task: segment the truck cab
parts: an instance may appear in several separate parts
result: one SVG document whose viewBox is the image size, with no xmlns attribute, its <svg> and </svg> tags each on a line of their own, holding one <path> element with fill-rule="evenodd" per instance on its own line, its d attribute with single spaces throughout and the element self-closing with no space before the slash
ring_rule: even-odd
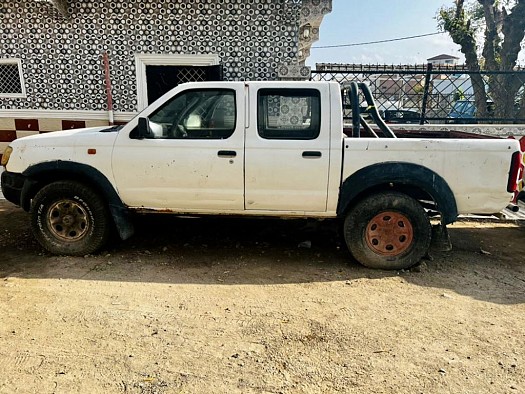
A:
<svg viewBox="0 0 525 394">
<path fill-rule="evenodd" d="M 117 135 L 111 158 L 114 182 L 120 197 L 127 206 L 142 210 L 167 210 L 174 212 L 233 214 L 259 213 L 266 215 L 326 215 L 328 209 L 335 213 L 335 204 L 327 208 L 330 165 L 340 167 L 342 138 L 342 127 L 332 127 L 330 106 L 331 95 L 339 94 L 338 85 L 321 83 L 304 85 L 299 83 L 250 83 L 249 90 L 243 82 L 207 83 L 205 87 L 198 84 L 184 86 L 184 90 L 171 92 L 124 127 Z"/>
</svg>

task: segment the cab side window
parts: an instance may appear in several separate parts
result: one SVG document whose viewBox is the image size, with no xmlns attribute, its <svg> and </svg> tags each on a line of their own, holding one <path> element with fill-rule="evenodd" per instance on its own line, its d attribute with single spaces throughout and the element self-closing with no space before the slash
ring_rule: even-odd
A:
<svg viewBox="0 0 525 394">
<path fill-rule="evenodd" d="M 183 92 L 170 100 L 151 115 L 149 119 L 149 138 L 184 139 L 225 139 L 230 137 L 235 130 L 236 114 L 235 91 L 226 89 L 207 89 L 203 90 L 191 90 Z"/>
<path fill-rule="evenodd" d="M 261 89 L 258 94 L 258 114 L 257 116 L 258 132 L 261 137 L 267 139 L 284 139 L 301 140 L 316 139 L 320 133 L 320 120 L 321 112 L 319 91 L 314 89 Z"/>
</svg>

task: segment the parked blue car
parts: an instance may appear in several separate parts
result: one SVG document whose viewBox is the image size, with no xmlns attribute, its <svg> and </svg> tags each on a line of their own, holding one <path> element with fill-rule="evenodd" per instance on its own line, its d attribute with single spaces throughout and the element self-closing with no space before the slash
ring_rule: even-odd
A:
<svg viewBox="0 0 525 394">
<path fill-rule="evenodd" d="M 477 123 L 476 116 L 477 111 L 474 101 L 466 100 L 457 100 L 454 104 L 447 116 L 447 123 Z M 489 116 L 494 112 L 494 103 L 491 101 L 487 101 L 487 108 Z"/>
</svg>

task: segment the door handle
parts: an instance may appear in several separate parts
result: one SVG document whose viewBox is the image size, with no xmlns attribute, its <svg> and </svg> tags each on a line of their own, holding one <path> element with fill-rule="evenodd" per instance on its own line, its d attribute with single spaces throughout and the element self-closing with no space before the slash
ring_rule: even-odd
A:
<svg viewBox="0 0 525 394">
<path fill-rule="evenodd" d="M 302 157 L 305 158 L 318 158 L 322 157 L 322 153 L 319 151 L 305 151 L 302 153 Z"/>
<path fill-rule="evenodd" d="M 222 150 L 218 151 L 218 157 L 231 158 L 236 157 L 236 151 Z"/>
</svg>

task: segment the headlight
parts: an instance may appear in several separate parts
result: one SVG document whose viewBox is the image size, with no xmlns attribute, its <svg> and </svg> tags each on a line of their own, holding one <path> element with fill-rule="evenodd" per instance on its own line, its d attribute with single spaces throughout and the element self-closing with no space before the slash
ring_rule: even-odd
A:
<svg viewBox="0 0 525 394">
<path fill-rule="evenodd" d="M 13 150 L 14 149 L 10 146 L 8 146 L 5 150 L 2 156 L 0 164 L 5 167 L 7 164 L 9 160 L 9 158 Z"/>
</svg>

